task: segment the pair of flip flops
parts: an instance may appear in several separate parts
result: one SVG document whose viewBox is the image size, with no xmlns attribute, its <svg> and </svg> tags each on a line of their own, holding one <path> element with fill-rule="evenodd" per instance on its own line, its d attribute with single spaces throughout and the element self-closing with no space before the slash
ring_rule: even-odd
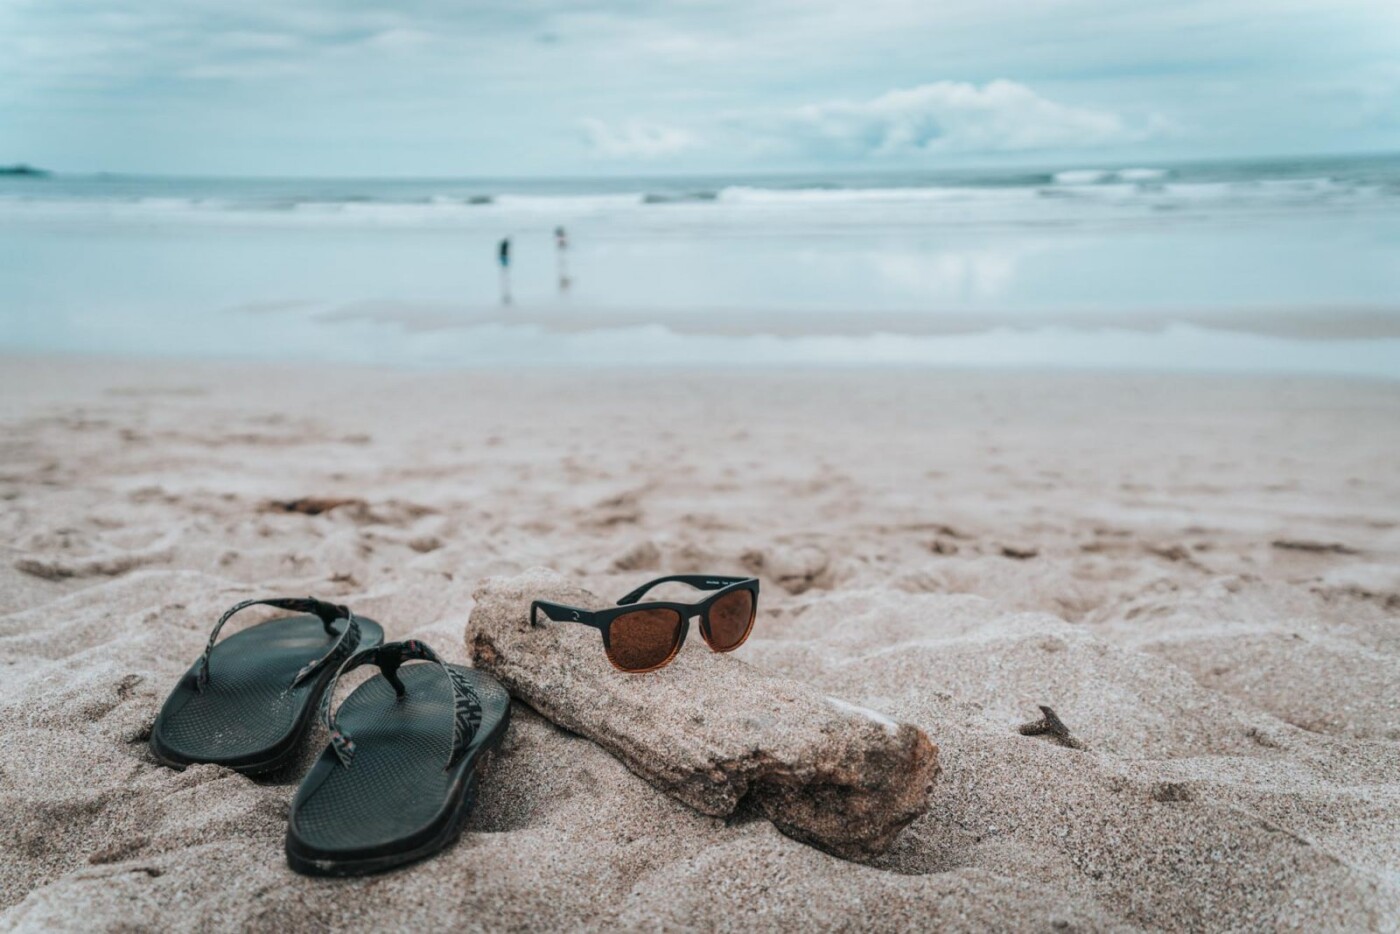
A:
<svg viewBox="0 0 1400 934">
<path fill-rule="evenodd" d="M 510 719 L 510 696 L 498 682 L 482 672 L 445 663 L 421 641 L 383 643 L 383 627 L 343 606 L 309 598 L 249 600 L 230 608 L 216 624 L 205 650 L 168 697 L 153 726 L 150 742 L 155 758 L 178 769 L 196 763 L 216 763 L 250 775 L 278 771 L 295 759 L 319 705 L 331 741 L 302 781 L 291 806 L 286 843 L 289 866 L 309 875 L 360 875 L 397 867 L 440 851 L 458 838 L 473 805 L 483 759 L 503 741 Z M 235 613 L 259 604 L 301 614 L 266 621 L 218 642 L 219 631 Z M 382 673 L 363 682 L 335 709 L 334 691 L 341 674 L 365 664 L 376 664 Z M 400 667 L 415 659 L 435 664 Z"/>
</svg>

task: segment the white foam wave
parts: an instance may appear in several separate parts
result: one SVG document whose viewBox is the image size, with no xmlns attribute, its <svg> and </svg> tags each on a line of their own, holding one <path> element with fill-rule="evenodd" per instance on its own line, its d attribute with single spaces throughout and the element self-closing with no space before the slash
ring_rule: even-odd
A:
<svg viewBox="0 0 1400 934">
<path fill-rule="evenodd" d="M 1169 173 L 1165 169 L 1147 168 L 1129 168 L 1120 170 L 1116 173 L 1119 180 L 1131 182 L 1143 182 L 1159 180 L 1166 177 Z"/>
<path fill-rule="evenodd" d="M 493 204 L 501 208 L 522 211 L 546 213 L 577 213 L 643 206 L 646 193 L 638 192 L 611 194 L 530 195 L 520 194 L 499 194 L 493 200 Z"/>
<path fill-rule="evenodd" d="M 804 188 L 784 189 L 732 186 L 720 190 L 717 201 L 727 204 L 798 205 L 833 205 L 859 203 L 901 203 L 964 200 L 986 200 L 991 201 L 1024 200 L 1034 197 L 1034 189 L 1027 187 L 902 187 L 880 188 Z"/>
<path fill-rule="evenodd" d="M 1323 176 L 1286 179 L 1181 179 L 1160 168 L 1069 169 L 1042 183 L 984 187 L 968 185 L 842 188 L 731 186 L 717 191 L 577 193 L 422 194 L 411 199 L 341 199 L 258 194 L 254 197 L 207 196 L 79 197 L 0 196 L 0 221 L 133 223 L 174 222 L 228 226 L 345 226 L 415 228 L 491 228 L 582 223 L 631 231 L 640 226 L 653 233 L 742 229 L 746 235 L 770 230 L 787 234 L 796 226 L 869 230 L 889 225 L 990 224 L 1089 224 L 1125 218 L 1219 216 L 1220 211 L 1265 212 L 1334 205 L 1400 206 L 1396 191 L 1380 185 Z"/>
<path fill-rule="evenodd" d="M 1120 169 L 1086 169 L 1066 170 L 1055 173 L 1052 177 L 1054 182 L 1061 185 L 1090 185 L 1119 182 L 1141 183 L 1161 180 L 1169 175 L 1168 170 L 1155 168 L 1124 168 Z"/>
<path fill-rule="evenodd" d="M 1069 185 L 1077 185 L 1092 184 L 1104 181 L 1111 177 L 1112 173 L 1107 170 L 1090 169 L 1092 170 L 1067 170 L 1058 172 L 1053 175 L 1053 181 L 1058 184 Z"/>
</svg>

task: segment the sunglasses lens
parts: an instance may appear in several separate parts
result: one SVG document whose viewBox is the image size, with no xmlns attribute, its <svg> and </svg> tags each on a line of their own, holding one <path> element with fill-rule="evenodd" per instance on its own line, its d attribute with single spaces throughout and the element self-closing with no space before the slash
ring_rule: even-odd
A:
<svg viewBox="0 0 1400 934">
<path fill-rule="evenodd" d="M 648 609 L 625 614 L 614 618 L 609 629 L 609 654 L 616 666 L 629 671 L 640 671 L 658 667 L 670 661 L 679 646 L 683 622 L 679 611 L 668 609 Z"/>
<path fill-rule="evenodd" d="M 718 599 L 711 606 L 708 614 L 709 644 L 717 651 L 730 651 L 745 642 L 754 618 L 755 608 L 753 593 L 748 590 L 736 590 Z"/>
</svg>

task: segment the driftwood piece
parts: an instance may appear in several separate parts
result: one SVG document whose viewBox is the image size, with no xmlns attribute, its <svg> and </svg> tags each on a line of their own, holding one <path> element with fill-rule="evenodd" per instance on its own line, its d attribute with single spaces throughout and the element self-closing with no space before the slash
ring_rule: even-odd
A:
<svg viewBox="0 0 1400 934">
<path fill-rule="evenodd" d="M 599 609 L 609 604 L 554 572 L 536 569 L 516 577 L 485 579 L 478 588 L 465 639 L 476 666 L 495 674 L 513 694 L 556 724 L 596 741 L 643 779 L 702 813 L 718 817 L 730 815 L 746 800 L 787 835 L 845 858 L 865 859 L 885 851 L 904 827 L 927 810 L 931 785 L 939 770 L 937 749 L 921 729 L 827 696 L 807 684 L 751 666 L 735 656 L 711 653 L 694 630 L 675 663 L 651 674 L 625 674 L 614 669 L 605 656 L 599 631 L 585 625 L 529 621 L 529 605 L 534 598 Z"/>
<path fill-rule="evenodd" d="M 264 509 L 269 512 L 278 512 L 297 513 L 314 516 L 329 512 L 341 507 L 350 506 L 363 508 L 367 505 L 363 500 L 355 498 L 308 496 L 290 500 L 273 500 L 265 504 Z"/>
<path fill-rule="evenodd" d="M 1019 734 L 1027 736 L 1036 736 L 1045 735 L 1050 737 L 1056 742 L 1068 748 L 1081 750 L 1085 748 L 1081 742 L 1070 735 L 1069 730 L 1052 708 L 1044 705 L 1039 705 L 1042 715 L 1041 719 L 1023 724 L 1018 729 Z"/>
</svg>

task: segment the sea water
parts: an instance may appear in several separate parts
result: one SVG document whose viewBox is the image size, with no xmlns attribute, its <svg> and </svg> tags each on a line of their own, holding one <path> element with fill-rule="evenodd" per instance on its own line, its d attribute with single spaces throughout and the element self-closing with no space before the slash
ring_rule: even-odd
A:
<svg viewBox="0 0 1400 934">
<path fill-rule="evenodd" d="M 417 365 L 626 364 L 1025 365 L 1315 373 L 1400 377 L 1400 156 L 1217 163 L 710 178 L 502 179 L 196 179 L 111 176 L 0 177 L 0 350 L 315 360 Z M 510 303 L 503 302 L 497 243 L 511 239 Z M 554 238 L 558 226 L 568 234 L 562 267 Z"/>
</svg>

